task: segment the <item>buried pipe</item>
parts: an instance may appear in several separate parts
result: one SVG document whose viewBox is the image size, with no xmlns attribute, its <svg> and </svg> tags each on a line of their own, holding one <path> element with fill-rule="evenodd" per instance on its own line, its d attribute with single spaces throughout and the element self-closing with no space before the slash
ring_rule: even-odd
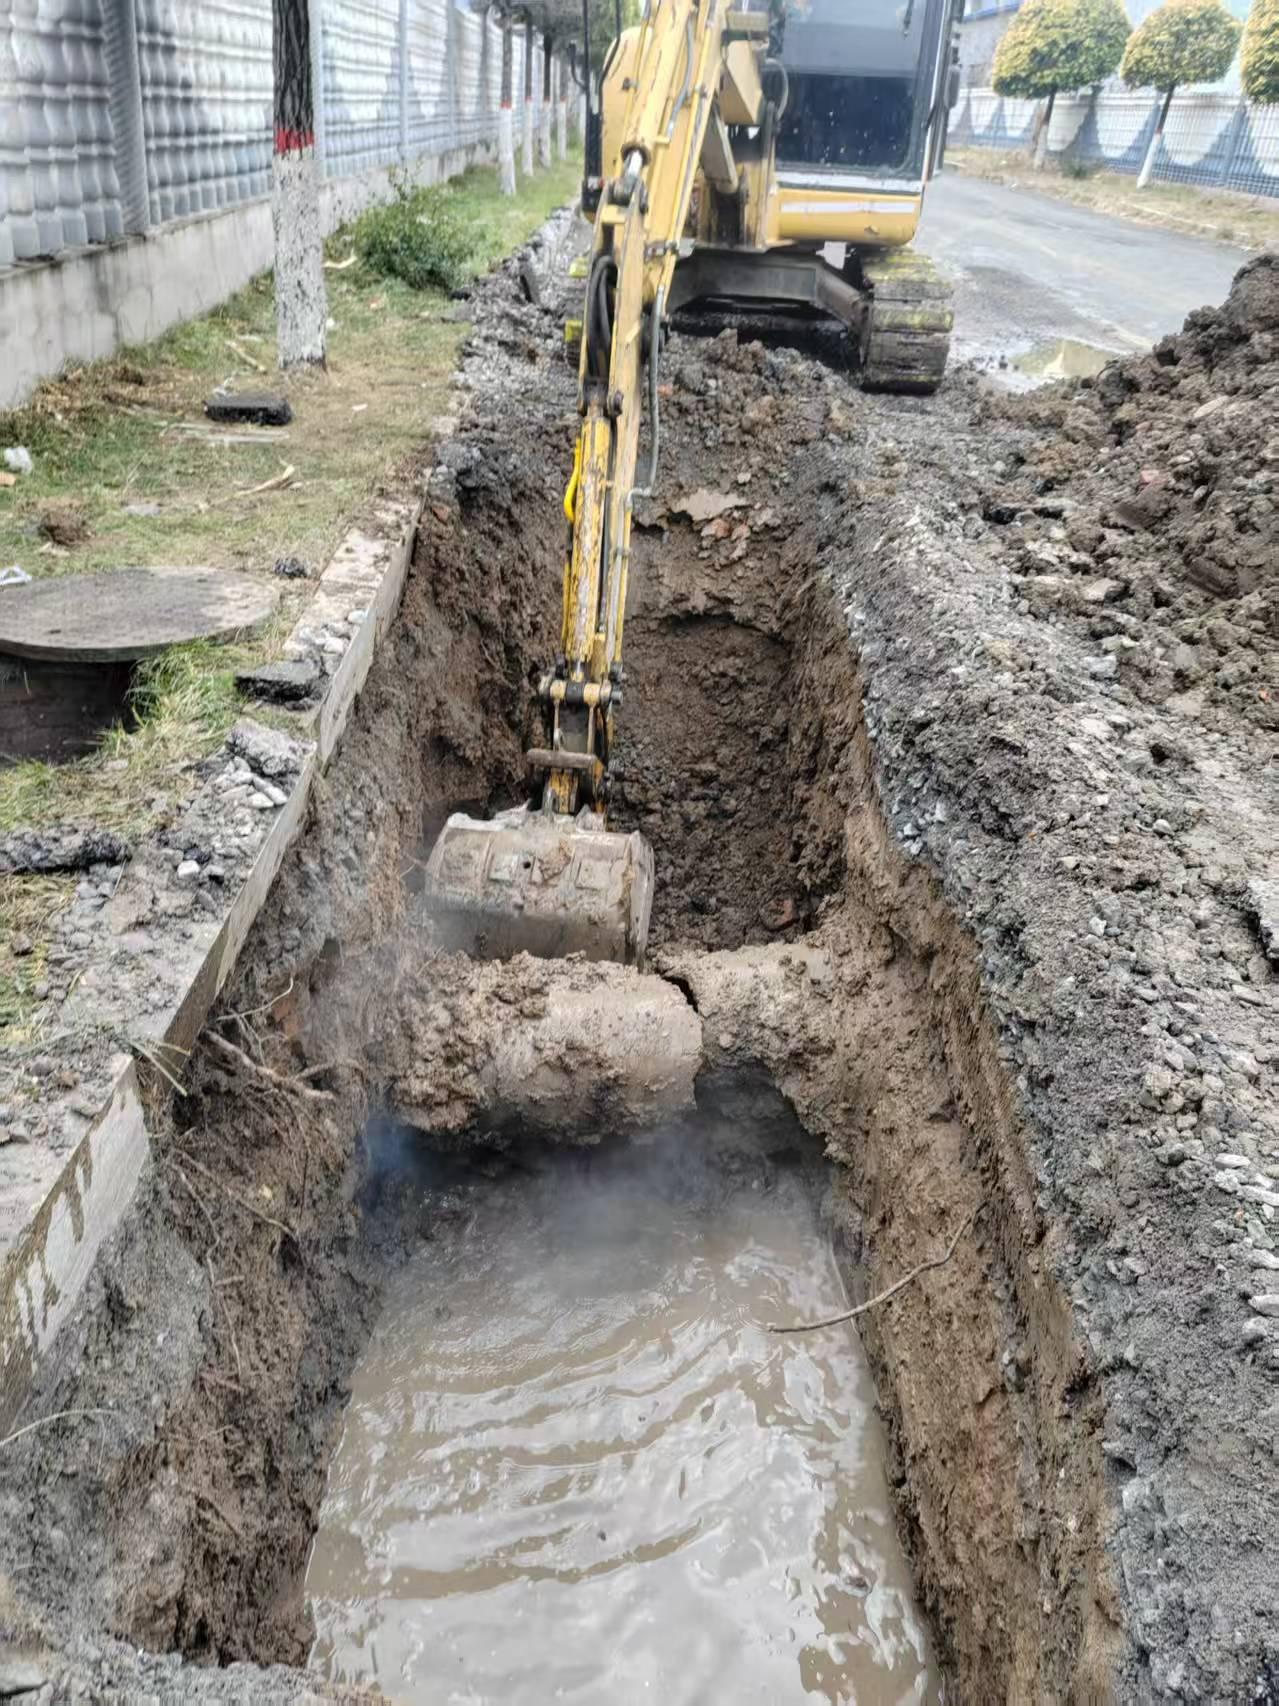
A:
<svg viewBox="0 0 1279 1706">
<path fill-rule="evenodd" d="M 605 1132 L 651 1124 L 691 1109 L 702 1058 L 702 1022 L 674 984 L 610 964 L 542 962 L 524 954 L 511 962 L 476 964 L 459 958 L 430 964 L 429 979 L 415 976 L 398 990 L 392 1032 L 379 1041 L 390 1113 L 405 1123 L 438 1134 L 477 1128 L 515 1129 L 591 1143 Z"/>
</svg>

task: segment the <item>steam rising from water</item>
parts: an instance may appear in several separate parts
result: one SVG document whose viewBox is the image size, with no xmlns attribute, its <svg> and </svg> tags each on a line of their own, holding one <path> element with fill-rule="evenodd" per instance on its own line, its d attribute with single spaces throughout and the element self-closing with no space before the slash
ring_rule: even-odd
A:
<svg viewBox="0 0 1279 1706">
<path fill-rule="evenodd" d="M 358 1371 L 307 1580 L 319 1635 L 312 1661 L 335 1681 L 375 1681 L 399 1699 L 439 1703 L 640 1702 L 913 1702 L 939 1699 L 891 1520 L 869 1378 L 852 1330 L 776 1340 L 759 1323 L 838 1310 L 844 1294 L 818 1216 L 813 1174 L 765 1119 L 766 1138 L 746 1136 L 739 1118 L 722 1115 L 641 1146 L 540 1156 L 525 1174 L 448 1186 L 441 1230 L 396 1279 L 379 1329 Z"/>
</svg>

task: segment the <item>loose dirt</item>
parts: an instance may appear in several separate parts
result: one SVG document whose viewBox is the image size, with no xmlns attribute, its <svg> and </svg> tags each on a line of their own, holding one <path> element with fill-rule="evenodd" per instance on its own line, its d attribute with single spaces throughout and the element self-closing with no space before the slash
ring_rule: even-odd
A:
<svg viewBox="0 0 1279 1706">
<path fill-rule="evenodd" d="M 1043 399 L 1003 400 L 961 373 L 932 401 L 860 397 L 843 372 L 740 336 L 674 339 L 666 358 L 663 495 L 639 515 L 617 817 L 653 839 L 660 878 L 651 969 L 698 1024 L 703 1072 L 763 1071 L 838 1163 L 832 1213 L 855 1294 L 873 1295 L 960 1235 L 954 1255 L 860 1322 L 887 1430 L 899 1524 L 942 1667 L 959 1700 L 1276 1699 L 1279 1370 L 1279 1137 L 1273 1079 L 1279 1036 L 1271 890 L 1277 824 L 1269 443 L 1275 387 L 1272 259 L 1246 269 L 1230 303 L 1156 351 Z M 482 972 L 416 951 L 414 893 L 423 842 L 453 805 L 498 806 L 520 796 L 528 682 L 553 647 L 562 539 L 559 493 L 576 414 L 551 311 L 518 303 L 511 269 L 479 293 L 463 379 L 470 406 L 430 476 L 426 517 L 400 620 L 250 946 L 216 1033 L 193 1060 L 187 1097 L 157 1115 L 156 1176 L 37 1393 L 32 1414 L 97 1409 L 35 1431 L 0 1454 L 0 1556 L 8 1626 L 48 1648 L 50 1675 L 170 1698 L 301 1698 L 306 1676 L 188 1669 L 187 1660 L 301 1661 L 310 1639 L 302 1572 L 351 1371 L 387 1280 L 432 1229 L 432 1198 L 391 1176 L 366 1189 L 368 1112 L 388 1093 L 449 1136 L 497 1139 L 475 1042 L 544 1015 L 560 985 L 578 998 L 625 975 L 583 967 Z"/>
</svg>

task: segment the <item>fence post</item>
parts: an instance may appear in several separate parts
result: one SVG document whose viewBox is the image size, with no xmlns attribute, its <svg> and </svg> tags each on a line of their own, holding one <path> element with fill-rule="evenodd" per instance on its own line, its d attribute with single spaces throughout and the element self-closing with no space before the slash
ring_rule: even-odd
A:
<svg viewBox="0 0 1279 1706">
<path fill-rule="evenodd" d="M 409 154 L 409 76 L 408 53 L 408 16 L 409 0 L 399 0 L 398 30 L 399 86 L 399 154 L 402 165 L 407 167 Z"/>
<path fill-rule="evenodd" d="M 456 71 L 454 0 L 445 0 L 445 50 L 450 121 L 450 145 L 455 152 L 460 145 Z"/>
<path fill-rule="evenodd" d="M 327 176 L 326 163 L 326 129 L 325 90 L 323 72 L 323 15 L 325 0 L 310 0 L 310 36 L 309 45 L 312 75 L 314 151 L 317 175 L 322 180 Z"/>
<path fill-rule="evenodd" d="M 1223 151 L 1223 165 L 1218 179 L 1222 186 L 1228 186 L 1236 168 L 1243 136 L 1247 128 L 1249 113 L 1248 99 L 1241 97 L 1230 122 L 1230 129 L 1226 145 Z"/>
<path fill-rule="evenodd" d="M 124 230 L 131 234 L 143 234 L 150 226 L 150 215 L 140 66 L 134 0 L 111 0 L 104 19 L 107 68 L 110 82 L 109 100 Z"/>
</svg>

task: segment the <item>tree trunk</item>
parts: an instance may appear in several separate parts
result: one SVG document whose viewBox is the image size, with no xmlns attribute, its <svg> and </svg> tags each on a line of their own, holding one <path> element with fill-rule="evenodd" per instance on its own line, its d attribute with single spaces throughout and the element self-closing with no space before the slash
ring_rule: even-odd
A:
<svg viewBox="0 0 1279 1706">
<path fill-rule="evenodd" d="M 1048 97 L 1038 134 L 1034 158 L 1034 169 L 1038 171 L 1043 169 L 1047 153 L 1049 135 L 1055 101 L 1056 90 L 1052 90 Z"/>
<path fill-rule="evenodd" d="M 1158 120 L 1145 156 L 1137 181 L 1136 188 L 1141 189 L 1145 188 L 1151 176 L 1155 159 L 1162 139 L 1171 102 L 1175 89 L 1175 85 L 1167 90 L 1164 97 Z"/>
<path fill-rule="evenodd" d="M 525 48 L 524 63 L 524 100 L 522 126 L 522 171 L 527 178 L 534 172 L 534 33 L 532 21 L 526 19 L 524 35 Z"/>
<path fill-rule="evenodd" d="M 315 151 L 309 0 L 273 0 L 274 135 L 272 216 L 274 232 L 278 359 L 281 368 L 325 363 L 327 306 L 320 221 L 318 164 Z"/>
<path fill-rule="evenodd" d="M 568 126 L 568 85 L 567 66 L 564 58 L 561 54 L 556 60 L 555 73 L 557 87 L 556 114 L 556 130 L 557 154 L 560 161 L 567 160 L 568 146 L 567 134 Z"/>
<path fill-rule="evenodd" d="M 498 150 L 499 192 L 512 197 L 516 192 L 516 176 L 514 146 L 512 95 L 513 67 L 513 47 L 512 24 L 510 13 L 504 10 L 500 13 L 501 47 L 501 87 L 498 130 Z"/>
<path fill-rule="evenodd" d="M 547 35 L 543 40 L 543 62 L 542 103 L 539 130 L 539 166 L 549 168 L 552 164 L 552 43 Z"/>
</svg>

